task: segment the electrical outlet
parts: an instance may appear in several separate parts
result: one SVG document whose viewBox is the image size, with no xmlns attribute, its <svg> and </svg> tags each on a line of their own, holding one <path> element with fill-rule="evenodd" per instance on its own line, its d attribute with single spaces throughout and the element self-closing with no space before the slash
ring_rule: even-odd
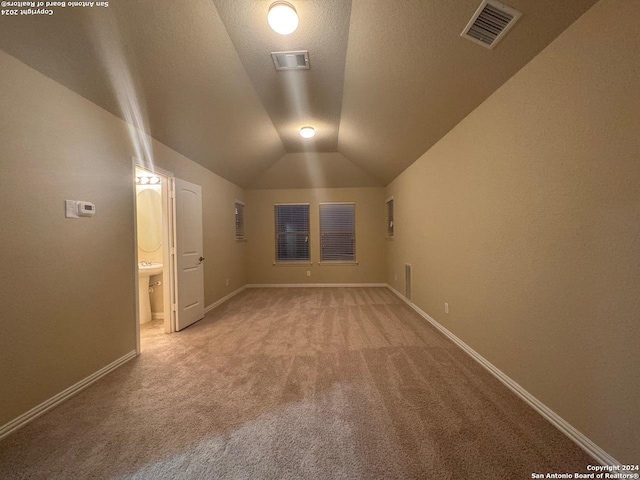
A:
<svg viewBox="0 0 640 480">
<path fill-rule="evenodd" d="M 308 270 L 306 273 L 306 274 L 309 278 L 311 275 L 311 271 Z"/>
<path fill-rule="evenodd" d="M 448 303 L 445 302 L 444 306 L 444 310 L 447 315 L 449 312 L 449 307 Z"/>
<path fill-rule="evenodd" d="M 396 273 L 394 276 L 394 280 L 397 282 L 398 281 L 398 277 Z"/>
<path fill-rule="evenodd" d="M 228 277 L 225 281 L 226 286 L 229 286 L 229 282 L 230 284 Z"/>
</svg>

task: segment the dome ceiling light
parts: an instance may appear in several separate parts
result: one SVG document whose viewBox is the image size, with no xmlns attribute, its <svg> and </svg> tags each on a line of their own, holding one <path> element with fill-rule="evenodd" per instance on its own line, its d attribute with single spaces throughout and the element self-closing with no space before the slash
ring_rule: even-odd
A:
<svg viewBox="0 0 640 480">
<path fill-rule="evenodd" d="M 268 22 L 271 28 L 276 32 L 282 35 L 287 35 L 295 31 L 298 27 L 299 19 L 295 8 L 288 2 L 277 1 L 270 6 L 268 14 Z"/>
<path fill-rule="evenodd" d="M 302 137 L 306 139 L 314 137 L 316 132 L 315 131 L 314 127 L 310 126 L 305 126 L 301 128 L 299 132 Z"/>
</svg>

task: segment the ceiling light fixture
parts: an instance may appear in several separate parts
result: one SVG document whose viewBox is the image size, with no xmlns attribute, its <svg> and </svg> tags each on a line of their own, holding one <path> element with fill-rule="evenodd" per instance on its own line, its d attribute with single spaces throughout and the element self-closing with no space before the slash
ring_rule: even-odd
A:
<svg viewBox="0 0 640 480">
<path fill-rule="evenodd" d="M 315 136 L 315 131 L 314 127 L 309 126 L 305 126 L 301 128 L 299 132 L 302 137 L 307 139 Z"/>
<path fill-rule="evenodd" d="M 283 35 L 287 35 L 295 31 L 298 27 L 299 19 L 296 11 L 291 3 L 279 1 L 272 4 L 269 9 L 268 18 L 268 22 L 271 28 L 276 32 Z"/>
<path fill-rule="evenodd" d="M 136 184 L 140 184 L 147 185 L 147 184 L 156 185 L 161 183 L 161 178 L 155 175 L 151 175 L 153 176 L 136 176 Z"/>
</svg>

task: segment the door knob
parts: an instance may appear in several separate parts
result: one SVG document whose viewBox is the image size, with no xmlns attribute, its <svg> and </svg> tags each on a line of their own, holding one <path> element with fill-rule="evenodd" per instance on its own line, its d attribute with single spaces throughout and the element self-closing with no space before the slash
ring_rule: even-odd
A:
<svg viewBox="0 0 640 480">
<path fill-rule="evenodd" d="M 201 256 L 199 259 L 199 264 L 201 264 L 205 259 L 205 258 Z"/>
</svg>

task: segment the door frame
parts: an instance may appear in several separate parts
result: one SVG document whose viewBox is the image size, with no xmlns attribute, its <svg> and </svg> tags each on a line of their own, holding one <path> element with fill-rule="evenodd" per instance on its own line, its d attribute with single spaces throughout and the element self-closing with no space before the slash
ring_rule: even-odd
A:
<svg viewBox="0 0 640 480">
<path fill-rule="evenodd" d="M 134 215 L 134 255 L 135 312 L 136 352 L 140 355 L 140 325 L 138 285 L 138 245 L 137 212 L 136 167 L 157 175 L 162 178 L 162 211 L 163 215 L 162 236 L 162 250 L 163 262 L 167 263 L 167 268 L 163 270 L 163 293 L 164 333 L 172 333 L 176 331 L 176 321 L 175 302 L 177 289 L 176 280 L 176 270 L 175 247 L 176 238 L 175 225 L 175 185 L 173 173 L 155 166 L 149 168 L 140 158 L 133 156 L 132 161 L 132 172 Z"/>
</svg>

